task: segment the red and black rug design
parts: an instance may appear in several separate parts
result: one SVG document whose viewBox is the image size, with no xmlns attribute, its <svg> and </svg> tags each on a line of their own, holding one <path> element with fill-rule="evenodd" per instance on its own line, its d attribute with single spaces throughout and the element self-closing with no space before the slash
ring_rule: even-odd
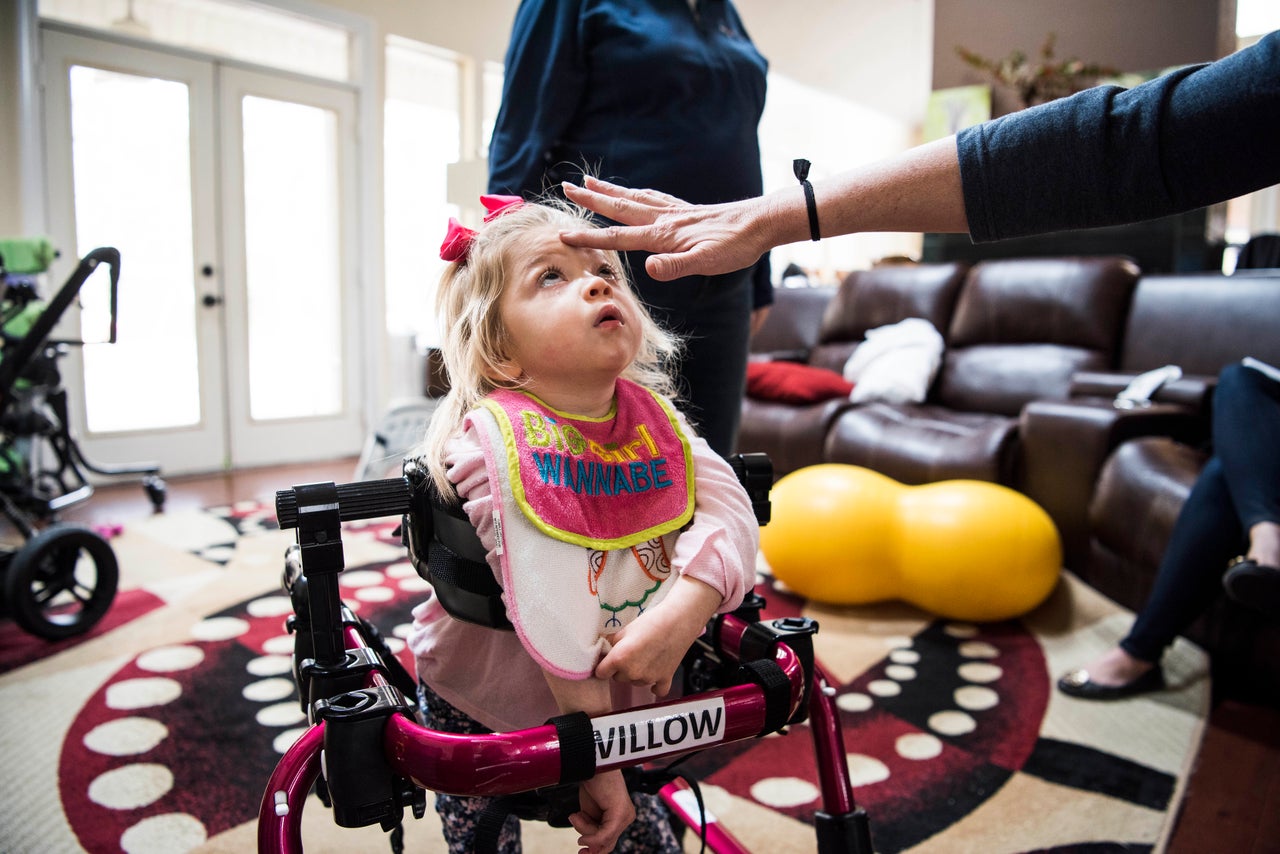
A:
<svg viewBox="0 0 1280 854">
<path fill-rule="evenodd" d="M 1049 713 L 1053 697 L 1046 641 L 1021 620 L 977 626 L 921 617 L 910 631 L 885 642 L 871 665 L 836 686 L 846 758 L 858 804 L 868 812 L 875 849 L 881 854 L 913 850 L 981 850 L 986 852 L 1153 850 L 1181 792 L 1167 756 L 1149 764 L 1071 736 L 1070 707 Z M 57 747 L 57 796 L 73 836 L 85 850 L 187 851 L 256 819 L 264 785 L 279 758 L 307 724 L 292 681 L 293 638 L 284 628 L 291 607 L 284 592 L 270 591 L 207 614 L 166 643 L 139 649 L 105 678 L 75 715 Z M 746 815 L 751 833 L 764 815 L 798 838 L 811 839 L 815 812 L 823 806 L 807 725 L 776 735 L 708 750 L 681 765 L 728 808 L 725 826 Z M 339 576 L 343 601 L 376 626 L 408 668 L 403 642 L 413 608 L 428 590 L 399 548 L 392 522 L 349 528 L 345 538 L 375 541 L 380 558 L 351 565 Z M 759 588 L 769 601 L 768 618 L 808 612 L 807 604 L 765 582 Z M 1198 744 L 1198 729 L 1188 726 L 1177 761 L 1188 766 Z M 1055 817 L 1030 833 L 1013 830 L 1013 822 L 1037 824 L 1037 809 Z M 820 627 L 819 638 L 843 631 L 838 625 Z M 769 844 L 756 850 L 794 850 Z"/>
</svg>

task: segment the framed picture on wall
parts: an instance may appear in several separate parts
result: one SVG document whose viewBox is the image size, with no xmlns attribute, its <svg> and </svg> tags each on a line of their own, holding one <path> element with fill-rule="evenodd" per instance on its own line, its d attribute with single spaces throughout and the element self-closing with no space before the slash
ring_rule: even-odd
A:
<svg viewBox="0 0 1280 854">
<path fill-rule="evenodd" d="M 949 136 L 964 128 L 978 124 L 991 118 L 992 108 L 990 87 L 986 85 L 970 85 L 936 90 L 931 93 L 928 100 L 923 130 L 923 140 L 927 142 Z"/>
</svg>

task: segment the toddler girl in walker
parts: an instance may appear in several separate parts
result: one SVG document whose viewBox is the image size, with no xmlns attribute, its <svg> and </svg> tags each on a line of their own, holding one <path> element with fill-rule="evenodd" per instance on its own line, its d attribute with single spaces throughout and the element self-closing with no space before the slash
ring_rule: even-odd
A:
<svg viewBox="0 0 1280 854">
<path fill-rule="evenodd" d="M 438 309 L 451 388 L 429 426 L 423 458 L 440 495 L 457 494 L 485 549 L 515 631 L 501 631 L 452 619 L 434 596 L 416 608 L 409 644 L 416 660 L 426 726 L 445 731 L 473 733 L 537 727 L 559 713 L 582 711 L 594 716 L 647 703 L 668 692 L 679 661 L 713 615 L 734 609 L 752 585 L 759 530 L 747 496 L 729 465 L 709 448 L 671 403 L 673 387 L 665 366 L 676 356 L 677 343 L 654 323 L 628 284 L 617 252 L 567 247 L 558 234 L 592 225 L 586 212 L 564 205 L 524 203 L 519 198 L 485 196 L 488 217 L 476 233 L 452 221 L 440 255 L 450 263 L 441 279 Z M 584 851 L 680 852 L 657 795 L 629 795 L 619 771 L 598 774 L 580 787 L 580 810 L 570 817 Z M 471 851 L 478 816 L 490 799 L 437 795 L 437 808 L 451 852 Z M 519 852 L 519 823 L 511 817 L 499 837 L 502 852 Z"/>
</svg>

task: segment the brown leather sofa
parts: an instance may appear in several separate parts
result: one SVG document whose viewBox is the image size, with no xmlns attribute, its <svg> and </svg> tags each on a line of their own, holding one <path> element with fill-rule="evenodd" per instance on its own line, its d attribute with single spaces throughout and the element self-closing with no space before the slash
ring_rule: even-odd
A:
<svg viewBox="0 0 1280 854">
<path fill-rule="evenodd" d="M 1208 453 L 1210 401 L 1216 374 L 1227 364 L 1248 354 L 1280 366 L 1280 269 L 1245 273 L 1138 277 L 1131 264 L 1118 259 L 1048 259 L 892 268 L 852 274 L 831 298 L 812 344 L 786 337 L 758 339 L 759 359 L 781 352 L 837 371 L 868 329 L 912 316 L 927 316 L 943 334 L 948 348 L 943 366 L 924 404 L 899 406 L 832 401 L 805 407 L 746 399 L 739 449 L 768 451 L 782 473 L 820 462 L 850 462 L 878 470 L 908 484 L 971 476 L 1015 487 L 1046 507 L 1062 534 L 1066 565 L 1093 587 L 1133 610 L 1143 606 L 1175 518 Z M 1229 695 L 1280 699 L 1280 630 L 1222 599 L 1188 633 L 1214 656 L 1215 684 Z M 1168 364 L 1180 365 L 1184 376 L 1159 388 L 1148 406 L 1118 409 L 1114 398 L 1136 375 Z M 766 328 L 783 329 L 791 299 L 781 290 Z"/>
<path fill-rule="evenodd" d="M 941 331 L 949 325 L 957 295 L 969 267 L 960 263 L 903 267 L 887 267 L 852 273 L 837 289 L 821 289 L 825 305 L 814 335 L 792 334 L 791 318 L 798 312 L 814 313 L 813 298 L 805 289 L 775 291 L 775 306 L 752 344 L 758 358 L 791 360 L 839 372 L 868 330 L 913 317 L 925 318 Z M 739 451 L 769 453 L 777 476 L 826 461 L 825 441 L 836 418 L 852 406 L 847 400 L 835 399 L 808 406 L 746 397 L 744 403 L 738 442 Z"/>
<path fill-rule="evenodd" d="M 738 450 L 768 452 L 779 474 L 824 461 L 863 465 L 908 484 L 966 478 L 1019 486 L 1018 416 L 1028 401 L 1066 397 L 1076 372 L 1112 369 L 1137 269 L 1120 257 L 994 260 L 974 265 L 952 264 L 888 267 L 853 273 L 839 287 L 824 313 L 815 342 L 802 359 L 809 365 L 839 371 L 868 330 L 913 317 L 926 318 L 942 335 L 946 346 L 943 362 L 924 402 L 915 404 L 873 402 L 856 405 L 838 399 L 805 406 L 746 398 Z M 782 291 L 765 330 L 790 313 L 789 294 Z M 795 351 L 770 338 L 768 344 L 795 358 Z"/>
<path fill-rule="evenodd" d="M 1211 449 L 1210 408 L 1216 376 L 1224 366 L 1249 355 L 1280 366 L 1280 270 L 1223 275 L 1144 276 L 1134 294 L 1117 373 L 1079 375 L 1068 401 L 1037 401 L 1025 408 L 1021 426 L 1029 475 L 1023 490 L 1049 509 L 1063 535 L 1067 565 L 1092 586 L 1131 609 L 1139 609 L 1146 600 L 1178 514 Z M 1220 597 L 1186 634 L 1212 653 L 1216 688 L 1226 695 L 1280 702 L 1280 628 Z M 1179 365 L 1184 376 L 1156 391 L 1148 408 L 1117 409 L 1113 397 L 1137 374 L 1169 364 Z"/>
</svg>

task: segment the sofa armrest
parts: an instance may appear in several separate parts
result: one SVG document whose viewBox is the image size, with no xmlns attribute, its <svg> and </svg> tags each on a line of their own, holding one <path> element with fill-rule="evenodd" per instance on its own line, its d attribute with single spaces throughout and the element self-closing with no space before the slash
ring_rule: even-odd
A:
<svg viewBox="0 0 1280 854">
<path fill-rule="evenodd" d="M 1138 409 L 1117 409 L 1110 398 L 1083 398 L 1068 400 L 1039 400 L 1026 405 L 1020 416 L 1019 433 L 1021 444 L 1021 490 L 1044 508 L 1058 527 L 1069 567 L 1088 554 L 1088 509 L 1096 481 L 1107 457 L 1120 443 L 1142 436 L 1167 436 L 1188 444 L 1198 444 L 1208 437 L 1208 421 L 1200 408 L 1160 402 Z"/>
<path fill-rule="evenodd" d="M 1194 411 L 1207 413 L 1213 390 L 1216 386 L 1216 377 L 1197 375 L 1184 375 L 1178 379 L 1164 384 L 1152 396 L 1153 403 L 1165 403 L 1186 407 Z M 1069 391 L 1070 398 L 1101 398 L 1114 399 L 1139 374 L 1130 372 L 1078 372 L 1072 376 Z"/>
</svg>

